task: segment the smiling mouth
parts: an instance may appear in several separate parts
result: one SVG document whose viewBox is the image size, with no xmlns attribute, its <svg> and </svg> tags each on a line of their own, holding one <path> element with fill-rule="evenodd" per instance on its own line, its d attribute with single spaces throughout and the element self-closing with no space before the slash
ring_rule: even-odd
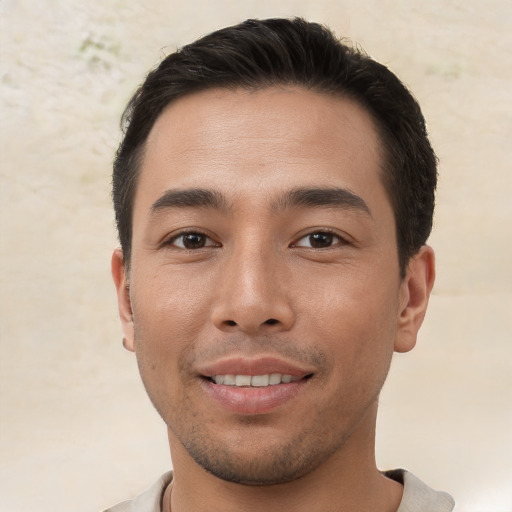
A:
<svg viewBox="0 0 512 512">
<path fill-rule="evenodd" d="M 254 375 L 237 375 L 231 374 L 217 375 L 206 377 L 206 379 L 218 385 L 242 387 L 251 388 L 249 387 L 261 388 L 296 382 L 303 379 L 309 379 L 313 374 L 309 374 L 302 377 L 298 377 L 287 374 L 275 373 L 270 374 Z"/>
<path fill-rule="evenodd" d="M 246 415 L 257 415 L 269 413 L 291 401 L 306 388 L 309 380 L 314 376 L 314 372 L 302 369 L 295 365 L 272 358 L 261 358 L 256 360 L 233 359 L 222 361 L 203 369 L 200 374 L 204 390 L 220 406 L 231 413 Z"/>
</svg>

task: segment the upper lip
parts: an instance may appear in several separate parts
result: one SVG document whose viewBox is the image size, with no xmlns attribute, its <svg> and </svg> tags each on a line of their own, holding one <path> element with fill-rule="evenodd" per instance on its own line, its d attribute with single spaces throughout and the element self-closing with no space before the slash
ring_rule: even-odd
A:
<svg viewBox="0 0 512 512">
<path fill-rule="evenodd" d="M 232 357 L 198 366 L 197 370 L 202 376 L 209 377 L 217 375 L 263 375 L 277 373 L 289 375 L 300 378 L 313 373 L 311 369 L 279 358 L 273 357 L 245 358 L 243 357 Z"/>
</svg>

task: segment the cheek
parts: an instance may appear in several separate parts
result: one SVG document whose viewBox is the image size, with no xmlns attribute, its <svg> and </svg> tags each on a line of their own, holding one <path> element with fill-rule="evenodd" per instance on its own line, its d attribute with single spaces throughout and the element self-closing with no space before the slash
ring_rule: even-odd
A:
<svg viewBox="0 0 512 512">
<path fill-rule="evenodd" d="M 197 340 L 202 337 L 205 321 L 208 315 L 210 298 L 206 286 L 200 286 L 198 282 L 182 272 L 163 269 L 153 274 L 141 272 L 132 276 L 131 291 L 135 338 L 135 350 L 141 374 L 146 385 L 152 381 L 171 384 L 175 386 L 179 384 L 180 360 L 187 360 Z"/>
<path fill-rule="evenodd" d="M 312 337 L 319 343 L 327 344 L 325 349 L 331 353 L 336 367 L 343 368 L 346 374 L 357 376 L 357 373 L 371 373 L 381 368 L 386 372 L 392 355 L 395 338 L 398 307 L 398 288 L 389 278 L 384 282 L 378 283 L 369 276 L 359 277 L 354 273 L 344 277 L 332 278 L 327 286 L 320 287 L 307 295 L 304 308 L 310 313 L 304 315 L 304 319 Z"/>
<path fill-rule="evenodd" d="M 191 273 L 186 269 L 163 267 L 154 272 L 142 272 L 133 278 L 132 287 L 132 302 L 134 314 L 134 321 L 154 334 L 161 333 L 171 337 L 179 336 L 184 339 L 195 335 L 195 330 L 200 328 L 201 322 L 208 311 L 208 305 L 211 300 L 211 295 L 207 277 L 197 272 Z"/>
</svg>

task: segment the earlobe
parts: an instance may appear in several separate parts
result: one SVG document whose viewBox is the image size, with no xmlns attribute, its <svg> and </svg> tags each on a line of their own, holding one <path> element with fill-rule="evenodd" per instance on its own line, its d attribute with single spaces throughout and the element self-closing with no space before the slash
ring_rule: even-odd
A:
<svg viewBox="0 0 512 512">
<path fill-rule="evenodd" d="M 133 318 L 130 295 L 123 254 L 121 249 L 117 248 L 112 255 L 111 266 L 112 275 L 117 293 L 119 313 L 123 330 L 123 345 L 127 350 L 134 351 L 134 337 Z"/>
<path fill-rule="evenodd" d="M 401 285 L 400 294 L 400 308 L 398 314 L 397 327 L 397 331 L 394 348 L 396 352 L 406 352 L 411 350 L 415 346 L 418 332 L 424 319 L 429 299 L 435 280 L 435 259 L 434 252 L 431 247 L 424 245 L 410 260 L 407 269 L 406 275 Z"/>
</svg>

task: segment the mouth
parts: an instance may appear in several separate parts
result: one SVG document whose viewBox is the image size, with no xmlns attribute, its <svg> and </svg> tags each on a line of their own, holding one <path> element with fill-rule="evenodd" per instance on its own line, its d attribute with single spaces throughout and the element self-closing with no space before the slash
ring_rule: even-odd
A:
<svg viewBox="0 0 512 512">
<path fill-rule="evenodd" d="M 273 373 L 268 374 L 257 375 L 231 374 L 222 374 L 213 376 L 205 377 L 208 380 L 213 383 L 220 385 L 242 387 L 247 387 L 264 388 L 270 386 L 274 386 L 282 384 L 287 384 L 301 380 L 301 378 L 306 379 L 310 378 L 313 374 L 308 374 L 302 377 L 294 376 L 289 374 Z"/>
<path fill-rule="evenodd" d="M 315 374 L 310 369 L 301 367 L 275 358 L 261 358 L 256 360 L 252 359 L 237 358 L 217 362 L 207 367 L 203 368 L 199 375 L 203 384 L 203 388 L 216 404 L 229 411 L 239 414 L 250 414 L 254 415 L 268 413 L 288 403 L 307 388 L 308 383 Z"/>
</svg>

